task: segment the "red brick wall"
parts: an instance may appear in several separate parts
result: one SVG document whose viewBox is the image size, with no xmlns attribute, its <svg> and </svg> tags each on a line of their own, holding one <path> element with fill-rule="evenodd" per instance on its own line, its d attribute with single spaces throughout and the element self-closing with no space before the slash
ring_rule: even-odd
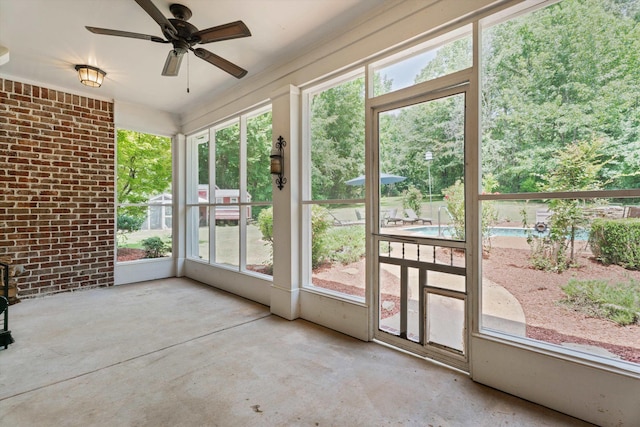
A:
<svg viewBox="0 0 640 427">
<path fill-rule="evenodd" d="M 84 97 L 0 78 L 0 258 L 11 258 L 13 263 L 22 265 L 26 271 L 18 277 L 18 297 L 29 297 L 83 288 L 112 285 L 114 268 L 114 198 L 115 192 L 114 171 L 115 153 L 113 103 Z"/>
</svg>

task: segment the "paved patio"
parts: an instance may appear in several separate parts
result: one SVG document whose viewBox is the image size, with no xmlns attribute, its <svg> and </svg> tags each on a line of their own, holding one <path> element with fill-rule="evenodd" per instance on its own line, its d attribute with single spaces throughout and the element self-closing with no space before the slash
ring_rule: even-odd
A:
<svg viewBox="0 0 640 427">
<path fill-rule="evenodd" d="M 268 308 L 186 279 L 169 279 L 58 295 L 25 301 L 11 307 L 10 324 L 16 343 L 0 351 L 0 418 L 6 426 L 250 426 L 357 426 L 394 425 L 489 426 L 504 425 L 533 426 L 586 426 L 580 421 L 472 382 L 466 375 L 372 342 L 368 344 L 302 320 L 289 322 L 270 314 Z"/>
</svg>

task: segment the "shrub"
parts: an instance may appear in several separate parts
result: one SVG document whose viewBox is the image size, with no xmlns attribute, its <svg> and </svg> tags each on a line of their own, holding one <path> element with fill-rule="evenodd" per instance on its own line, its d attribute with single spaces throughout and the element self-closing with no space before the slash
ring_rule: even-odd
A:
<svg viewBox="0 0 640 427">
<path fill-rule="evenodd" d="M 170 251 L 170 246 L 164 242 L 161 238 L 156 236 L 157 237 L 152 237 L 142 240 L 141 244 L 144 247 L 147 258 L 156 258 L 163 257 Z"/>
<path fill-rule="evenodd" d="M 326 244 L 326 238 L 327 230 L 331 227 L 332 221 L 327 214 L 327 210 L 321 206 L 313 205 L 311 210 L 312 210 L 311 226 L 312 230 L 311 244 L 312 254 L 311 253 L 312 268 L 316 268 L 318 266 L 325 260 L 329 258 L 328 255 L 329 251 Z"/>
<path fill-rule="evenodd" d="M 140 230 L 141 227 L 145 220 L 145 215 L 133 215 L 125 213 L 117 215 L 117 230 L 124 232 L 131 232 Z"/>
<path fill-rule="evenodd" d="M 258 216 L 258 226 L 262 234 L 263 240 L 273 243 L 273 208 L 269 206 L 269 208 L 262 210 Z"/>
<path fill-rule="evenodd" d="M 142 207 L 126 207 L 118 210 L 116 221 L 118 245 L 124 245 L 127 239 L 127 234 L 140 230 L 146 218 L 146 209 Z"/>
<path fill-rule="evenodd" d="M 345 227 L 333 227 L 328 230 L 325 241 L 326 257 L 331 261 L 339 262 L 345 264 L 355 262 L 362 258 L 365 254 L 365 229 L 363 225 L 354 225 Z"/>
<path fill-rule="evenodd" d="M 465 220 L 464 197 L 464 185 L 461 180 L 457 180 L 456 183 L 446 189 L 442 190 L 447 210 L 452 220 L 452 237 L 456 240 L 464 240 L 465 236 Z"/>
<path fill-rule="evenodd" d="M 461 180 L 457 180 L 455 184 L 443 190 L 447 210 L 452 220 L 452 237 L 457 240 L 465 240 L 465 211 L 464 204 L 465 200 L 464 193 L 464 184 Z M 498 222 L 498 213 L 492 201 L 484 201 L 482 205 L 482 214 L 481 225 L 483 252 L 488 253 L 491 248 L 491 239 L 492 227 Z M 492 175 L 488 175 L 483 181 L 484 193 L 491 193 L 497 184 Z"/>
<path fill-rule="evenodd" d="M 519 191 L 522 192 L 537 192 L 539 189 L 540 184 L 538 180 L 537 180 L 535 176 L 530 176 L 524 180 L 520 185 Z"/>
<path fill-rule="evenodd" d="M 592 222 L 589 238 L 589 242 L 595 256 L 604 264 L 616 264 L 626 268 L 636 270 L 640 269 L 640 219 L 628 219 L 597 219 Z"/>
<path fill-rule="evenodd" d="M 132 232 L 140 230 L 147 217 L 147 208 L 143 206 L 127 206 L 118 208 L 117 217 L 117 229 L 121 232 Z"/>
<path fill-rule="evenodd" d="M 567 302 L 590 315 L 609 319 L 621 325 L 627 325 L 640 322 L 640 283 L 632 279 L 625 283 L 611 284 L 603 280 L 589 280 L 583 281 L 572 279 L 562 289 L 567 295 Z"/>
<path fill-rule="evenodd" d="M 529 259 L 533 267 L 538 270 L 548 271 L 560 273 L 566 270 L 571 265 L 565 256 L 566 250 L 566 238 L 558 233 L 550 231 L 548 234 L 541 234 L 533 231 L 527 219 L 527 211 L 524 206 L 520 212 L 522 216 L 522 227 L 526 230 L 527 240 L 531 250 Z"/>
<path fill-rule="evenodd" d="M 325 259 L 329 259 L 328 254 L 329 251 L 325 244 L 326 234 L 332 223 L 325 208 L 317 205 L 312 205 L 312 219 L 311 223 L 312 233 L 312 267 L 314 268 L 321 264 Z M 261 211 L 258 217 L 258 226 L 262 234 L 263 238 L 271 248 L 271 262 L 272 264 L 273 252 L 273 207 Z"/>
<path fill-rule="evenodd" d="M 408 189 L 403 191 L 402 196 L 402 203 L 403 209 L 411 209 L 415 212 L 418 217 L 421 215 L 421 207 L 423 196 L 419 189 L 412 185 L 410 185 Z"/>
</svg>

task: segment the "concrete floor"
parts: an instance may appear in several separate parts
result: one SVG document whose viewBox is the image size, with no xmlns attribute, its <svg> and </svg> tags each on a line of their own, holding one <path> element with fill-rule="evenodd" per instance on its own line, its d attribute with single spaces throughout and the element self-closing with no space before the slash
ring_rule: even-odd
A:
<svg viewBox="0 0 640 427">
<path fill-rule="evenodd" d="M 10 324 L 15 343 L 0 352 L 0 426 L 378 426 L 385 425 L 424 426 L 582 426 L 586 423 L 472 382 L 466 375 L 376 344 L 362 342 L 302 320 L 290 322 L 269 314 L 268 308 L 183 278 L 156 281 L 71 293 L 24 301 L 10 308 Z"/>
</svg>

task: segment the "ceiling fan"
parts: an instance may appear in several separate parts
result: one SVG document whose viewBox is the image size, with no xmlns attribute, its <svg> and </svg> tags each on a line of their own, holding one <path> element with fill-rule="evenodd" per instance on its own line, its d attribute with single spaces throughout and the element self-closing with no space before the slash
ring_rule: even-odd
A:
<svg viewBox="0 0 640 427">
<path fill-rule="evenodd" d="M 183 56 L 190 50 L 198 57 L 221 69 L 239 79 L 246 75 L 247 71 L 235 64 L 203 48 L 194 48 L 195 45 L 251 36 L 249 29 L 242 21 L 236 21 L 202 30 L 198 30 L 195 26 L 187 22 L 192 16 L 191 10 L 182 4 L 170 4 L 170 11 L 175 19 L 167 19 L 150 0 L 135 0 L 145 11 L 149 15 L 158 23 L 165 38 L 144 34 L 86 26 L 91 33 L 140 39 L 161 43 L 171 43 L 173 48 L 168 55 L 162 71 L 162 76 L 177 76 Z"/>
</svg>

